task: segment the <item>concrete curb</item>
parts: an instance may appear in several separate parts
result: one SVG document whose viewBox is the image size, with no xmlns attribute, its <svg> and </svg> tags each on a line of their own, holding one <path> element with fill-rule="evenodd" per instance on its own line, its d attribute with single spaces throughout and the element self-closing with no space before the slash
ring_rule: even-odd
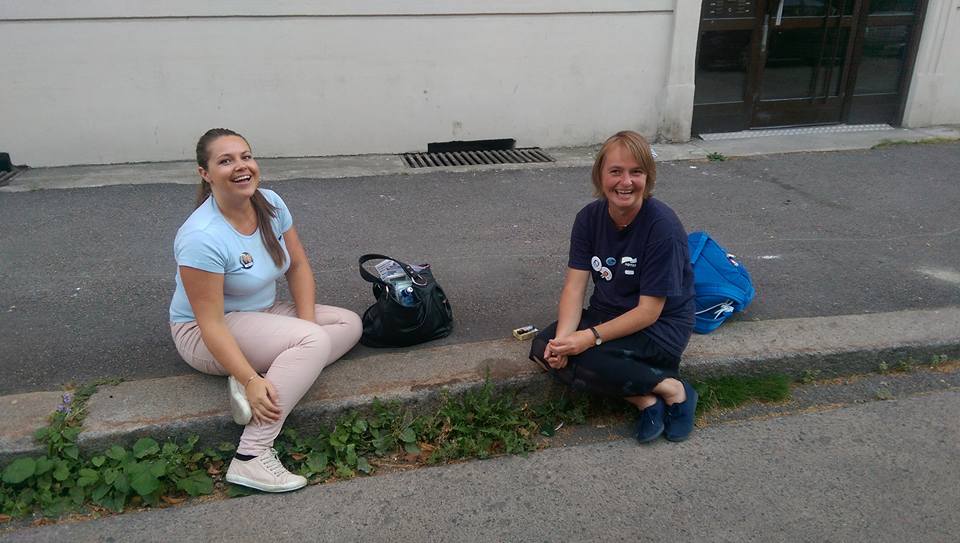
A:
<svg viewBox="0 0 960 543">
<path fill-rule="evenodd" d="M 785 135 L 754 138 L 702 141 L 698 139 L 680 143 L 658 142 L 652 144 L 658 154 L 658 161 L 704 160 L 711 153 L 718 153 L 727 157 L 743 157 L 784 153 L 815 152 L 868 149 L 885 142 L 915 142 L 939 138 L 960 139 L 960 126 L 935 126 L 915 129 L 901 128 L 872 131 L 825 134 Z M 544 149 L 556 162 L 543 163 L 437 167 L 417 169 L 409 168 L 399 155 L 368 155 L 276 158 L 258 158 L 267 182 L 301 179 L 319 180 L 388 175 L 413 176 L 438 172 L 467 173 L 488 170 L 548 169 L 592 166 L 599 144 L 591 146 Z M 67 166 L 29 169 L 17 175 L 8 185 L 0 187 L 0 192 L 20 192 L 38 190 L 86 188 L 121 185 L 160 184 L 196 185 L 196 165 L 190 161 Z"/>
<path fill-rule="evenodd" d="M 684 356 L 684 376 L 694 379 L 722 375 L 758 375 L 768 373 L 785 373 L 798 377 L 814 371 L 820 377 L 876 371 L 881 361 L 892 365 L 900 362 L 929 363 L 934 356 L 960 357 L 960 306 L 941 309 L 762 321 L 734 321 L 710 335 L 694 337 Z M 287 420 L 288 427 L 307 432 L 326 426 L 350 411 L 370 409 L 375 399 L 398 402 L 416 412 L 424 412 L 436 405 L 445 394 L 458 395 L 482 385 L 487 377 L 499 388 L 513 391 L 531 400 L 544 399 L 556 389 L 547 375 L 526 358 L 530 343 L 510 339 L 439 347 L 416 351 L 391 351 L 329 367 Z M 87 403 L 88 413 L 79 442 L 84 450 L 100 450 L 113 443 L 130 444 L 138 438 L 179 439 L 196 434 L 204 445 L 237 441 L 241 428 L 231 422 L 223 378 L 195 374 L 183 376 L 135 381 L 102 387 Z M 0 398 L 6 416 L 0 417 L 0 465 L 17 456 L 41 452 L 32 435 L 58 403 L 60 392 L 38 392 Z"/>
</svg>

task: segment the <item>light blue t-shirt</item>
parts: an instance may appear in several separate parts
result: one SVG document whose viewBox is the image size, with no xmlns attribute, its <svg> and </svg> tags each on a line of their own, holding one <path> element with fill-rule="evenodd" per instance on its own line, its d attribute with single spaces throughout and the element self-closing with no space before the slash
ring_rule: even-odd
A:
<svg viewBox="0 0 960 543">
<path fill-rule="evenodd" d="M 276 266 L 262 241 L 259 228 L 252 235 L 244 235 L 235 230 L 220 212 L 212 195 L 194 211 L 177 232 L 174 244 L 174 254 L 178 267 L 176 278 L 176 289 L 170 305 L 170 322 L 186 322 L 197 320 L 184 290 L 178 266 L 185 266 L 224 275 L 224 313 L 239 311 L 258 311 L 268 308 L 274 304 L 276 297 L 276 282 L 289 268 L 290 258 L 282 235 L 292 227 L 292 217 L 284 202 L 275 192 L 265 189 L 258 189 L 277 210 L 277 216 L 271 219 L 274 234 L 277 235 L 284 253 L 284 263 L 282 267 Z"/>
</svg>

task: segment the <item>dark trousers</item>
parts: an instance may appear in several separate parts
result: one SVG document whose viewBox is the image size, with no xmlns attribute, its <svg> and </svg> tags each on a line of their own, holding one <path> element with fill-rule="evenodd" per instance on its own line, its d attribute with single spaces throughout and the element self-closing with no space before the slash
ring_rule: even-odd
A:
<svg viewBox="0 0 960 543">
<path fill-rule="evenodd" d="M 576 390 L 583 390 L 615 397 L 629 397 L 649 394 L 665 378 L 679 378 L 679 358 L 666 351 L 641 331 L 626 337 L 615 339 L 590 348 L 578 355 L 570 357 L 567 366 L 558 370 L 552 368 L 542 359 L 548 341 L 556 336 L 556 321 L 535 336 L 531 344 L 530 358 L 542 366 L 558 380 Z M 603 323 L 603 317 L 588 308 L 583 311 L 577 330 L 582 330 Z"/>
</svg>

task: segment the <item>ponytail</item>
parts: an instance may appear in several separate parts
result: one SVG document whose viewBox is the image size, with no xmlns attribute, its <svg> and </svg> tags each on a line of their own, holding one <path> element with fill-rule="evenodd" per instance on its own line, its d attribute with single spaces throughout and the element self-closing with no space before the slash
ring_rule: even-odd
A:
<svg viewBox="0 0 960 543">
<path fill-rule="evenodd" d="M 259 188 L 250 199 L 255 211 L 262 240 L 276 266 L 281 269 L 285 261 L 285 255 L 278 239 L 274 232 L 271 219 L 276 217 L 278 212 L 276 207 L 266 200 Z"/>
</svg>

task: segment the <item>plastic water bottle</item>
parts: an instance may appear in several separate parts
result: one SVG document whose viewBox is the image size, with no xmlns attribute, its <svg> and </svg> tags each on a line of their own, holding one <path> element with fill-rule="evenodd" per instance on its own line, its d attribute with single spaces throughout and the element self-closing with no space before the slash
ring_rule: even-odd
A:
<svg viewBox="0 0 960 543">
<path fill-rule="evenodd" d="M 399 295 L 399 300 L 400 304 L 407 307 L 411 307 L 415 305 L 416 301 L 414 295 L 413 286 L 400 290 Z"/>
</svg>

